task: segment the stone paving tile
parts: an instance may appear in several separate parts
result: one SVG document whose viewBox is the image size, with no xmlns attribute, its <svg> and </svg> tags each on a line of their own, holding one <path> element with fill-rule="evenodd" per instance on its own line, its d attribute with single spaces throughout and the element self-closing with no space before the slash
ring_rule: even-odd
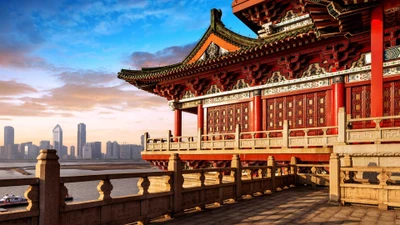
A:
<svg viewBox="0 0 400 225">
<path fill-rule="evenodd" d="M 270 195 L 265 195 L 240 201 L 237 203 L 230 203 L 219 207 L 215 207 L 201 211 L 195 211 L 188 213 L 181 217 L 169 219 L 155 219 L 150 223 L 154 225 L 195 225 L 199 224 L 206 225 L 265 225 L 274 224 L 289 225 L 302 224 L 317 225 L 321 224 L 326 225 L 332 224 L 361 225 L 400 225 L 400 210 L 381 211 L 376 207 L 367 207 L 359 205 L 353 206 L 336 206 L 328 203 L 328 196 L 327 189 L 316 189 L 299 187 Z"/>
</svg>

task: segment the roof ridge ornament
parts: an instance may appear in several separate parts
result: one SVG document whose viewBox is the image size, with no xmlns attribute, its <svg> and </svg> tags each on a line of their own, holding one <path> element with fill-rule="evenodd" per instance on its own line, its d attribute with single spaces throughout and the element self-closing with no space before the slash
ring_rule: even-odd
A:
<svg viewBox="0 0 400 225">
<path fill-rule="evenodd" d="M 210 23 L 211 30 L 215 31 L 217 28 L 217 22 L 221 22 L 222 13 L 221 9 L 217 9 L 213 8 L 212 10 L 211 8 L 211 25 Z"/>
</svg>

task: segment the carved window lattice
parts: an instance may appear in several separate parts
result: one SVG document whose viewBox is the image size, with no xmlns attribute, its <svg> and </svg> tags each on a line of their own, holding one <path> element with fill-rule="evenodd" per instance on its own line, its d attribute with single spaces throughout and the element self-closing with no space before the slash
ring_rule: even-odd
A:
<svg viewBox="0 0 400 225">
<path fill-rule="evenodd" d="M 270 99 L 267 100 L 265 104 L 266 111 L 264 115 L 264 126 L 269 130 L 278 130 L 283 128 L 283 121 L 287 119 L 289 128 L 300 128 L 322 126 L 326 126 L 326 91 L 321 92 L 313 93 Z"/>
<path fill-rule="evenodd" d="M 248 102 L 242 103 L 220 106 L 210 107 L 207 110 L 207 133 L 234 133 L 238 123 L 241 127 L 241 131 L 245 132 L 250 130 L 250 123 L 249 125 L 250 118 L 250 114 L 249 103 Z"/>
</svg>

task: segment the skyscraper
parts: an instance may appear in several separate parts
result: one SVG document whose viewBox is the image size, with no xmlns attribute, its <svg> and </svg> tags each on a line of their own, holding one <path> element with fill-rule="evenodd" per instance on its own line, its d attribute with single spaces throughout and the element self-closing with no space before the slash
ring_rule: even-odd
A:
<svg viewBox="0 0 400 225">
<path fill-rule="evenodd" d="M 53 148 L 57 150 L 57 154 L 61 157 L 62 156 L 61 154 L 63 150 L 63 132 L 61 126 L 57 124 L 55 128 L 53 130 Z"/>
<path fill-rule="evenodd" d="M 13 150 L 14 150 L 14 128 L 10 126 L 5 126 L 4 129 L 4 140 L 5 154 L 8 159 L 14 159 L 15 153 Z"/>
<path fill-rule="evenodd" d="M 75 147 L 74 146 L 70 146 L 70 156 L 72 159 L 75 158 Z"/>
<path fill-rule="evenodd" d="M 86 142 L 86 125 L 83 123 L 79 123 L 78 125 L 77 142 L 77 158 L 83 158 L 83 147 L 85 146 Z"/>
</svg>

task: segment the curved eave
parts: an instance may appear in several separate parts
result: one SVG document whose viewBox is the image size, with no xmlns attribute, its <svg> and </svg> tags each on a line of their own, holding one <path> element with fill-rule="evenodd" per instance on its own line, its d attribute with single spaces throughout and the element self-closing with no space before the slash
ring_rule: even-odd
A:
<svg viewBox="0 0 400 225">
<path fill-rule="evenodd" d="M 183 65 L 177 68 L 173 68 L 169 70 L 160 72 L 148 73 L 141 71 L 142 72 L 123 70 L 118 74 L 118 78 L 131 81 L 132 82 L 139 82 L 142 84 L 152 84 L 167 80 L 176 79 L 186 75 L 190 75 L 212 69 L 236 63 L 247 59 L 264 55 L 282 50 L 281 46 L 286 45 L 292 41 L 296 40 L 297 41 L 304 38 L 315 38 L 316 36 L 312 25 L 308 25 L 297 29 L 272 36 L 259 42 L 259 45 L 249 46 L 241 49 L 224 55 L 217 58 L 201 61 L 197 61 L 191 64 Z M 134 86 L 140 85 L 138 84 Z"/>
</svg>

